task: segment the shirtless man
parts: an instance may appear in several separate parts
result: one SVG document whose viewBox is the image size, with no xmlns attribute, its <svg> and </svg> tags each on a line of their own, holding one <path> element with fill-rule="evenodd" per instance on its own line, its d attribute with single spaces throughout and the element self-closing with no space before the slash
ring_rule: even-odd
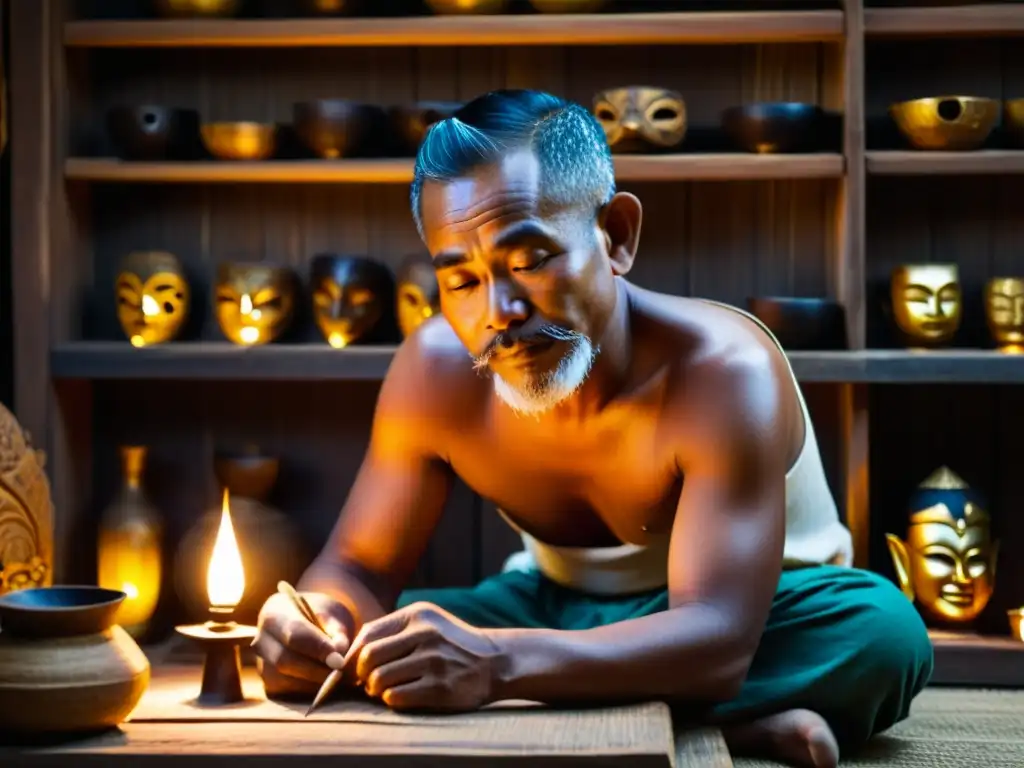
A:
<svg viewBox="0 0 1024 768">
<path fill-rule="evenodd" d="M 394 709 L 467 710 L 508 698 L 557 703 L 659 699 L 691 707 L 695 715 L 721 724 L 734 754 L 758 754 L 805 766 L 835 766 L 839 754 L 902 719 L 932 673 L 932 649 L 922 620 L 897 587 L 875 574 L 850 567 L 850 539 L 826 484 L 812 423 L 786 358 L 766 329 L 735 308 L 642 290 L 625 280 L 638 251 L 642 209 L 636 196 L 615 191 L 612 161 L 602 129 L 584 108 L 539 92 L 505 91 L 482 96 L 431 129 L 417 157 L 411 208 L 439 278 L 442 315 L 427 322 L 399 348 L 379 395 L 368 452 L 330 541 L 299 583 L 334 638 L 329 641 L 277 595 L 266 602 L 255 644 L 269 694 L 312 692 L 348 650 L 345 676 Z M 472 588 L 402 592 L 436 526 L 455 476 L 500 507 L 527 545 L 499 574 Z"/>
</svg>

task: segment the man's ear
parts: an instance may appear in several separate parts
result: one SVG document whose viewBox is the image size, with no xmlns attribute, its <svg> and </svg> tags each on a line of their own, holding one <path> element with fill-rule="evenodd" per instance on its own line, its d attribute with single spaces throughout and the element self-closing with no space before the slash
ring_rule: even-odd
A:
<svg viewBox="0 0 1024 768">
<path fill-rule="evenodd" d="M 619 192 L 603 207 L 599 215 L 599 224 L 603 232 L 611 266 L 615 275 L 620 276 L 627 274 L 631 270 L 638 248 L 642 219 L 642 207 L 638 198 L 629 193 Z"/>
</svg>

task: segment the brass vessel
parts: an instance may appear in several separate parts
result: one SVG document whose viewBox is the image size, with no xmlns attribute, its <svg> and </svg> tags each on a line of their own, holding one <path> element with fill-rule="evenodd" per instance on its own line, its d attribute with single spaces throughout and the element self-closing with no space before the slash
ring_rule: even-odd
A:
<svg viewBox="0 0 1024 768">
<path fill-rule="evenodd" d="M 505 11 L 508 5 L 508 0 L 424 0 L 434 13 L 446 15 L 463 14 L 499 14 Z"/>
<path fill-rule="evenodd" d="M 1000 113 L 1000 104 L 997 100 L 979 97 L 950 95 L 906 101 L 892 104 L 889 111 L 901 132 L 915 148 L 923 150 L 967 151 L 976 149 L 982 145 L 992 132 Z"/>
<path fill-rule="evenodd" d="M 241 5 L 241 0 L 156 0 L 156 8 L 158 13 L 163 16 L 170 17 L 226 17 L 233 16 L 239 9 Z"/>
<path fill-rule="evenodd" d="M 1017 608 L 1008 611 L 1008 615 L 1012 636 L 1017 639 L 1024 640 L 1024 632 L 1022 632 L 1022 620 L 1024 620 L 1024 608 Z"/>
<path fill-rule="evenodd" d="M 225 122 L 207 123 L 200 126 L 203 143 L 211 154 L 220 159 L 231 160 L 263 160 L 272 156 L 276 148 L 277 128 L 276 123 L 242 122 Z"/>
<path fill-rule="evenodd" d="M 1004 104 L 1003 115 L 1003 129 L 1013 144 L 1019 147 L 1024 146 L 1024 98 L 1007 100 Z"/>
</svg>

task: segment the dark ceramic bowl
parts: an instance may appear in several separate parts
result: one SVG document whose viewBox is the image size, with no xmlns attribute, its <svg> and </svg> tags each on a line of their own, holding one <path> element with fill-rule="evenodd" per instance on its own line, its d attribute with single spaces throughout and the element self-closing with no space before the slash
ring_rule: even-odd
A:
<svg viewBox="0 0 1024 768">
<path fill-rule="evenodd" d="M 775 335 L 782 347 L 788 351 L 831 350 L 842 350 L 847 348 L 845 325 L 845 313 L 842 305 L 829 299 L 793 297 L 752 297 L 747 300 L 748 310 L 763 323 Z"/>
<path fill-rule="evenodd" d="M 98 634 L 113 626 L 118 608 L 127 595 L 123 592 L 92 586 L 57 586 L 13 591 L 0 598 L 0 628 L 5 633 L 28 638 L 51 638 Z"/>
<path fill-rule="evenodd" d="M 124 106 L 116 106 L 108 111 L 106 120 L 107 130 L 120 158 L 128 160 L 192 159 L 199 155 L 200 139 L 200 119 L 197 111 L 156 105 Z"/>
<path fill-rule="evenodd" d="M 254 499 L 263 500 L 269 495 L 277 480 L 281 463 L 278 458 L 254 454 L 236 454 L 220 452 L 214 458 L 214 473 L 221 485 L 227 488 L 230 494 Z"/>
<path fill-rule="evenodd" d="M 822 124 L 823 111 L 817 105 L 787 102 L 750 104 L 729 108 L 722 113 L 722 128 L 739 147 L 754 153 L 783 153 L 807 151 L 813 149 L 818 142 Z"/>
<path fill-rule="evenodd" d="M 391 124 L 401 151 L 407 154 L 415 155 L 430 126 L 439 121 L 450 117 L 464 105 L 460 102 L 425 101 L 412 104 L 392 107 L 389 114 Z"/>
<path fill-rule="evenodd" d="M 343 99 L 323 99 L 293 104 L 293 122 L 296 135 L 305 147 L 321 158 L 335 159 L 363 153 L 371 149 L 384 118 L 383 110 L 376 106 Z"/>
</svg>

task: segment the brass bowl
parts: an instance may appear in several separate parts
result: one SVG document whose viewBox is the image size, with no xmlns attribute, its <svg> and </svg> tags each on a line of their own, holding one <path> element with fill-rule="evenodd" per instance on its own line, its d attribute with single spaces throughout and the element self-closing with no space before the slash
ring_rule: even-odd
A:
<svg viewBox="0 0 1024 768">
<path fill-rule="evenodd" d="M 311 15 L 335 15 L 350 14 L 355 11 L 359 0 L 303 0 L 299 5 L 302 12 Z"/>
<path fill-rule="evenodd" d="M 263 160 L 272 156 L 276 148 L 277 124 L 252 122 L 217 122 L 202 124 L 201 134 L 204 145 L 211 154 L 220 159 L 233 160 Z"/>
<path fill-rule="evenodd" d="M 509 0 L 426 0 L 426 3 L 434 13 L 446 15 L 463 14 L 498 14 L 504 12 L 509 4 Z"/>
<path fill-rule="evenodd" d="M 1024 147 L 1024 98 L 1019 98 L 1006 101 L 1004 105 L 1003 118 L 1003 128 L 1012 143 L 1019 147 Z"/>
<path fill-rule="evenodd" d="M 155 0 L 156 9 L 159 14 L 166 17 L 227 17 L 235 15 L 241 6 L 241 0 Z"/>
<path fill-rule="evenodd" d="M 1024 634 L 1022 634 L 1022 619 L 1024 619 L 1024 608 L 1010 609 L 1008 612 L 1009 621 L 1012 635 L 1017 639 L 1024 640 Z"/>
<path fill-rule="evenodd" d="M 607 4 L 607 0 L 529 0 L 532 7 L 539 12 L 555 14 L 590 13 L 597 13 Z"/>
<path fill-rule="evenodd" d="M 923 150 L 967 151 L 976 149 L 982 145 L 992 132 L 1000 113 L 1000 103 L 994 99 L 965 96 L 943 96 L 912 100 L 893 104 L 890 108 L 890 113 L 902 133 L 915 148 Z"/>
</svg>

